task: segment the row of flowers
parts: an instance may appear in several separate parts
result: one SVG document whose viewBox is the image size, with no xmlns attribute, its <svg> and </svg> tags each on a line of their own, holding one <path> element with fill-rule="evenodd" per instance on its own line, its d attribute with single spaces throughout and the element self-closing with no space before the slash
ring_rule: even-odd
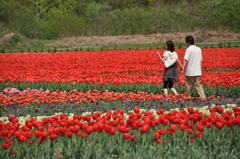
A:
<svg viewBox="0 0 240 159">
<path fill-rule="evenodd" d="M 46 70 L 66 70 L 82 68 L 79 73 L 96 73 L 125 72 L 142 72 L 144 69 L 149 71 L 154 70 L 164 71 L 164 67 L 159 64 L 159 59 L 156 55 L 156 51 L 162 53 L 166 50 L 157 50 L 153 49 L 151 50 L 113 50 L 109 51 L 77 52 L 51 53 L 41 53 L 33 54 L 29 53 L 25 54 L 19 54 L 15 53 L 11 54 L 1 54 L 0 57 L 2 65 L 2 68 L 11 69 L 16 68 L 14 69 L 20 70 L 24 69 L 36 70 L 44 68 Z M 206 49 L 202 49 L 203 61 L 203 68 L 215 69 L 218 68 L 235 68 L 239 67 L 239 53 L 240 48 L 210 48 Z M 176 49 L 179 57 L 180 61 L 184 61 L 183 60 L 185 49 Z"/>
<path fill-rule="evenodd" d="M 164 66 L 159 62 L 159 58 L 155 55 L 156 51 L 162 52 L 165 50 L 112 50 L 114 51 L 74 52 L 57 53 L 17 54 L 1 54 L 0 57 L 1 64 L 0 69 L 1 74 L 0 81 L 25 82 L 51 82 L 55 81 L 59 83 L 70 82 L 80 82 L 89 83 L 106 84 L 110 83 L 114 84 L 127 83 L 150 83 L 157 84 L 162 82 L 162 73 L 164 70 Z M 222 48 L 220 49 L 203 49 L 203 69 L 207 71 L 218 68 L 223 69 L 231 69 L 240 67 L 239 48 Z M 232 70 L 229 72 L 217 72 L 213 73 L 207 72 L 203 72 L 203 84 L 211 83 L 213 86 L 222 84 L 228 86 L 235 85 L 239 85 L 239 78 L 240 70 Z M 182 62 L 185 50 L 185 48 L 176 50 L 179 54 L 179 58 Z M 180 80 L 179 84 L 184 84 L 184 75 L 180 75 Z"/>
<path fill-rule="evenodd" d="M 37 71 L 33 71 L 29 74 L 24 71 L 22 73 L 21 71 L 17 73 L 10 73 L 12 74 L 7 73 L 1 77 L 3 82 L 8 80 L 12 82 L 51 82 L 64 83 L 71 82 L 73 86 L 79 83 L 90 83 L 88 84 L 94 83 L 100 85 L 113 84 L 117 86 L 122 83 L 133 84 L 147 83 L 151 83 L 157 85 L 163 82 L 163 73 L 154 71 L 155 72 L 145 74 L 145 73 L 137 73 L 128 74 L 120 73 L 94 74 L 80 74 L 70 75 L 58 73 L 54 71 L 48 71 L 42 74 L 41 76 L 37 75 Z M 224 72 L 203 72 L 202 77 L 202 83 L 207 86 L 214 87 L 221 85 L 227 87 L 227 88 L 234 85 L 240 85 L 240 80 L 239 78 L 240 74 L 240 70 L 231 70 Z M 175 84 L 185 85 L 185 74 L 179 74 L 179 81 Z M 68 69 L 68 73 L 71 74 L 71 70 Z M 76 70 L 72 70 L 73 72 L 77 72 Z"/>
<path fill-rule="evenodd" d="M 19 90 L 15 88 L 11 88 L 7 87 L 9 88 L 4 89 L 2 93 L 0 93 L 0 106 L 3 106 L 17 104 L 21 104 L 24 106 L 34 103 L 38 105 L 45 103 L 82 103 L 80 102 L 86 103 L 95 102 L 98 100 L 104 100 L 107 102 L 119 100 L 131 100 L 135 101 L 148 100 L 156 100 L 165 99 L 170 101 L 185 100 L 190 100 L 194 98 L 192 97 L 187 97 L 186 94 L 180 94 L 176 95 L 170 94 L 167 96 L 164 94 L 156 94 L 143 92 L 139 91 L 136 93 L 131 92 L 127 93 L 123 92 L 119 93 L 111 91 L 105 90 L 107 91 L 94 90 L 90 90 L 86 92 L 74 90 L 68 92 L 64 91 L 56 90 L 55 92 L 51 92 L 48 90 L 45 91 L 41 89 L 39 90 L 32 90 L 29 88 L 23 91 L 19 91 Z M 214 98 L 214 96 L 210 96 L 206 98 L 209 99 Z"/>
<path fill-rule="evenodd" d="M 223 111 L 220 113 L 225 113 L 228 111 L 233 111 L 233 108 L 238 109 L 238 107 L 236 104 L 232 104 L 220 105 L 221 108 L 220 108 L 214 104 L 210 105 L 212 106 L 195 107 L 187 108 L 182 109 L 187 112 L 188 112 L 188 110 L 192 108 L 193 109 L 202 113 L 203 113 L 204 116 L 208 115 L 212 115 L 211 114 L 210 110 L 213 108 L 217 107 L 217 109 L 221 109 Z M 15 117 L 17 118 L 20 125 L 20 127 L 24 126 L 27 120 L 29 120 L 33 117 L 30 115 L 25 116 Z M 45 118 L 49 118 L 61 115 L 62 113 L 55 113 L 54 115 L 50 116 L 38 116 L 36 117 L 37 121 L 41 121 Z M 1 121 L 4 123 L 9 123 L 9 117 L 0 117 L 0 121 Z M 178 108 L 174 108 L 176 109 L 170 109 L 170 111 L 164 110 L 160 110 L 167 114 L 173 111 L 177 111 L 181 110 Z M 158 117 L 157 111 L 154 109 L 152 109 L 148 111 L 153 113 L 152 114 L 155 118 Z M 94 114 L 94 112 L 85 112 L 80 114 L 82 115 L 80 116 L 90 116 Z M 131 112 L 134 112 L 134 110 L 132 110 L 127 113 L 126 111 L 122 110 L 121 111 L 122 112 L 123 112 L 124 117 L 125 115 L 124 120 L 128 119 L 127 118 L 127 114 Z M 74 119 L 74 117 L 75 113 L 69 113 L 67 115 L 69 119 Z M 149 112 L 145 109 L 143 109 L 139 108 L 140 112 L 140 113 Z M 120 111 L 120 110 L 108 110 L 111 112 Z M 107 113 L 100 115 L 102 116 L 106 114 Z M 9 116 L 15 116 L 13 115 L 9 114 L 11 115 Z M 211 109 L 209 109 L 210 107 Z"/>
<path fill-rule="evenodd" d="M 184 110 L 171 110 L 170 112 L 166 112 L 162 109 L 149 111 L 139 109 L 138 107 L 134 107 L 132 111 L 126 113 L 124 110 L 107 111 L 103 114 L 102 112 L 88 113 L 77 115 L 71 114 L 68 116 L 65 114 L 60 114 L 49 117 L 29 117 L 31 116 L 17 118 L 13 116 L 4 117 L 0 118 L 0 137 L 4 138 L 4 143 L 1 144 L 2 148 L 7 149 L 16 142 L 27 142 L 31 145 L 34 141 L 31 139 L 34 137 L 38 138 L 38 142 L 42 143 L 47 140 L 54 140 L 60 136 L 65 136 L 70 138 L 74 135 L 85 138 L 95 132 L 101 133 L 102 132 L 106 132 L 112 135 L 116 134 L 118 130 L 126 140 L 135 140 L 136 137 L 140 137 L 132 133 L 133 130 L 138 130 L 142 134 L 147 133 L 152 128 L 157 128 L 151 136 L 153 142 L 165 144 L 168 141 L 161 141 L 161 137 L 167 133 L 175 136 L 174 132 L 178 130 L 178 129 L 192 135 L 189 141 L 192 142 L 198 137 L 203 137 L 205 129 L 214 126 L 220 129 L 224 127 L 229 127 L 229 130 L 234 131 L 233 125 L 237 125 L 240 126 L 240 108 L 234 106 L 237 105 L 228 104 L 224 106 L 216 106 L 200 108 L 195 108 L 189 107 Z M 168 126 L 164 129 L 161 125 Z"/>
</svg>

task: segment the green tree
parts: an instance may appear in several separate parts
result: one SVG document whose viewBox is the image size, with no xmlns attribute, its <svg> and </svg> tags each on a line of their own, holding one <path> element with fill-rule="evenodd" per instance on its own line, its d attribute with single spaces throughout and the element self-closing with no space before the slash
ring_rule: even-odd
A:
<svg viewBox="0 0 240 159">
<path fill-rule="evenodd" d="M 7 0 L 9 1 L 4 0 L 0 0 L 0 22 L 7 24 L 11 23 L 11 21 L 13 18 L 14 13 L 18 11 L 17 10 L 16 8 L 18 7 L 16 2 L 14 1 L 16 0 Z"/>
<path fill-rule="evenodd" d="M 200 5 L 197 13 L 198 21 L 197 25 L 201 28 L 209 29 L 211 30 L 218 29 L 217 19 L 218 15 L 218 13 L 217 11 L 220 6 L 220 1 L 218 0 L 204 0 L 206 1 L 202 1 L 202 3 Z"/>
<path fill-rule="evenodd" d="M 94 35 L 101 36 L 105 35 L 112 26 L 113 28 L 113 25 L 111 23 L 112 18 L 114 17 L 114 13 L 112 11 L 111 7 L 108 5 L 106 5 L 98 3 L 92 2 L 94 3 L 89 4 L 87 8 L 86 15 L 87 20 L 89 28 L 91 29 L 91 33 L 90 34 Z"/>
<path fill-rule="evenodd" d="M 194 19 L 191 19 L 190 13 L 191 11 L 189 6 L 185 4 L 182 4 L 182 7 L 181 5 L 177 6 L 171 5 L 166 5 L 165 7 L 155 8 L 152 9 L 154 13 L 157 32 L 163 33 L 172 32 L 176 32 L 189 30 L 191 28 L 191 24 Z"/>
<path fill-rule="evenodd" d="M 216 20 L 217 20 L 217 24 L 221 26 L 223 29 L 230 30 L 237 32 L 239 32 L 240 30 L 240 1 L 238 0 L 221 0 L 220 4 L 219 5 L 219 9 L 218 7 L 216 11 L 217 15 Z"/>
<path fill-rule="evenodd" d="M 62 12 L 63 13 L 70 9 L 74 8 L 74 6 L 76 2 L 76 0 L 15 0 L 19 2 L 20 6 L 25 8 L 27 10 L 33 10 L 36 17 L 38 18 L 43 17 L 43 15 L 47 13 L 53 9 L 56 10 L 56 9 Z"/>
<path fill-rule="evenodd" d="M 69 11 L 63 14 L 57 10 L 53 10 L 47 15 L 50 17 L 48 17 L 51 29 L 52 32 L 54 36 L 52 37 L 62 38 L 75 36 L 86 35 L 86 18 L 82 16 L 77 15 L 75 12 L 71 11 Z"/>
<path fill-rule="evenodd" d="M 155 24 L 155 19 L 152 11 L 143 8 L 135 7 L 136 8 L 131 8 L 123 10 L 122 11 L 118 13 L 118 18 L 116 22 L 117 23 L 114 28 L 116 30 L 117 28 L 119 32 L 118 34 L 126 35 L 143 34 L 151 34 L 153 31 L 156 25 Z"/>
<path fill-rule="evenodd" d="M 95 2 L 111 6 L 114 9 L 124 9 L 128 8 L 143 7 L 148 7 L 148 6 L 152 0 L 120 0 L 122 1 L 118 0 L 95 0 Z"/>
<path fill-rule="evenodd" d="M 49 38 L 44 35 L 46 35 L 45 32 L 47 32 L 49 25 L 48 27 L 48 23 L 40 19 L 36 18 L 32 12 L 30 11 L 19 11 L 14 17 L 13 22 L 11 26 L 11 30 L 13 30 L 16 32 L 18 32 L 23 35 L 31 39 L 44 39 Z"/>
</svg>

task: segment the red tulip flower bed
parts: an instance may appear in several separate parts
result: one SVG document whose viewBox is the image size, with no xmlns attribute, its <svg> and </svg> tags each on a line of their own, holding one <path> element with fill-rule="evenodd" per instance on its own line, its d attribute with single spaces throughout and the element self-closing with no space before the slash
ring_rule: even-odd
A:
<svg viewBox="0 0 240 159">
<path fill-rule="evenodd" d="M 0 158 L 92 158 L 96 159 L 109 158 L 206 158 L 237 158 L 240 154 L 240 127 L 240 112 L 238 95 L 240 95 L 240 48 L 221 48 L 217 49 L 203 48 L 203 70 L 202 81 L 205 92 L 208 97 L 205 101 L 201 101 L 196 98 L 185 96 L 184 91 L 185 80 L 183 74 L 179 74 L 180 81 L 174 85 L 180 95 L 162 95 L 162 79 L 164 67 L 156 55 L 157 51 L 162 53 L 166 50 L 123 50 L 101 51 L 85 51 L 58 53 L 52 53 L 0 54 L 0 112 L 5 114 L 0 116 Z M 185 49 L 176 49 L 182 63 Z M 227 101 L 231 97 L 233 103 L 221 105 L 210 103 Z M 89 107 L 88 111 L 82 111 L 82 107 Z M 41 111 L 41 115 L 35 115 Z"/>
<path fill-rule="evenodd" d="M 23 82 L 52 82 L 54 81 L 58 83 L 75 82 L 93 83 L 102 85 L 111 83 L 117 85 L 124 83 L 138 84 L 141 83 L 148 83 L 157 84 L 162 82 L 162 77 L 165 66 L 160 63 L 159 59 L 156 55 L 156 51 L 163 52 L 164 50 L 153 50 L 123 50 L 84 52 L 85 51 L 77 52 L 53 53 L 34 53 L 20 54 L 16 53 L 10 54 L 1 54 L 0 56 L 1 72 L 0 81 Z M 239 85 L 240 83 L 239 74 L 240 76 L 240 70 L 234 70 L 233 68 L 240 68 L 240 60 L 239 56 L 240 48 L 222 48 L 220 49 L 203 49 L 203 69 L 204 71 L 202 80 L 204 84 L 210 83 L 216 86 L 219 85 L 224 85 L 228 87 L 234 85 Z M 185 49 L 176 49 L 179 55 L 179 59 L 183 62 L 183 58 Z M 181 81 L 177 84 L 184 84 L 184 75 L 180 74 Z M 208 72 L 214 69 L 229 70 L 231 71 L 226 71 Z"/>
<path fill-rule="evenodd" d="M 149 143 L 149 142 L 161 144 L 168 144 L 168 139 L 170 139 L 163 136 L 171 136 L 176 139 L 181 132 L 181 138 L 183 134 L 188 134 L 187 137 L 189 142 L 193 142 L 198 138 L 204 138 L 205 132 L 209 136 L 209 131 L 215 127 L 220 131 L 225 128 L 223 131 L 228 131 L 236 135 L 239 133 L 240 119 L 240 108 L 234 106 L 231 111 L 225 111 L 220 105 L 209 109 L 210 115 L 205 115 L 199 111 L 195 111 L 193 108 L 189 107 L 185 110 L 166 112 L 162 109 L 154 111 L 156 112 L 146 111 L 142 112 L 139 108 L 135 107 L 133 111 L 126 114 L 124 110 L 108 111 L 104 114 L 100 112 L 96 112 L 89 116 L 78 115 L 74 115 L 70 118 L 65 114 L 61 114 L 57 116 L 45 117 L 40 120 L 36 118 L 31 118 L 25 121 L 25 124 L 21 126 L 18 119 L 13 116 L 8 117 L 8 123 L 4 123 L 0 120 L 0 140 L 2 143 L 2 148 L 7 150 L 0 150 L 5 153 L 11 151 L 14 155 L 19 152 L 23 153 L 27 150 L 22 150 L 21 143 L 28 143 L 29 147 L 34 143 L 41 144 L 45 142 L 50 142 L 52 147 L 55 147 L 54 141 L 58 138 L 70 138 L 74 137 L 74 141 L 70 139 L 68 140 L 72 142 L 84 141 L 93 142 L 100 140 L 107 140 L 101 134 L 117 135 L 118 140 L 114 141 L 120 145 L 127 141 L 136 140 L 143 142 Z M 237 134 L 233 132 L 237 130 Z M 97 136 L 92 135 L 94 134 L 98 134 Z"/>
</svg>

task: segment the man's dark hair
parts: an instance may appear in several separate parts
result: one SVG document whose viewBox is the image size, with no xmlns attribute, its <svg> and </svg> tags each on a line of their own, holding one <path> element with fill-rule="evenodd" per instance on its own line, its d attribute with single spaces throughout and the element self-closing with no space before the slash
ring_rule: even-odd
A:
<svg viewBox="0 0 240 159">
<path fill-rule="evenodd" d="M 174 46 L 174 45 L 173 41 L 169 40 L 167 42 L 166 40 L 166 45 L 168 50 L 172 52 L 175 51 Z"/>
<path fill-rule="evenodd" d="M 192 45 L 194 44 L 194 38 L 191 36 L 187 36 L 185 39 L 186 43 L 190 43 L 188 44 Z"/>
</svg>

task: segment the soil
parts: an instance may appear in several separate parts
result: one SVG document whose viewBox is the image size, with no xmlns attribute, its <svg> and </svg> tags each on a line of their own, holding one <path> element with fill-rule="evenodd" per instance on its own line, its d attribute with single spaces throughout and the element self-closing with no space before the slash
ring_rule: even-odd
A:
<svg viewBox="0 0 240 159">
<path fill-rule="evenodd" d="M 221 30 L 218 30 L 214 31 L 204 31 L 186 32 L 184 33 L 180 32 L 172 33 L 160 34 L 162 33 L 147 35 L 133 35 L 111 36 L 102 36 L 84 37 L 86 36 L 72 37 L 67 38 L 48 44 L 44 45 L 47 46 L 76 46 L 97 45 L 112 45 L 117 44 L 115 45 L 124 44 L 140 44 L 155 43 L 159 43 L 164 42 L 168 40 L 171 40 L 175 42 L 185 42 L 185 37 L 189 35 L 193 36 L 195 38 L 195 42 L 207 42 L 234 41 L 239 41 L 240 39 L 240 33 L 236 33 L 228 31 Z"/>
<path fill-rule="evenodd" d="M 175 42 L 185 42 L 185 37 L 189 35 L 191 35 L 195 38 L 195 42 L 210 42 L 231 41 L 239 41 L 240 39 L 240 33 L 236 33 L 228 31 L 220 30 L 217 30 L 213 31 L 208 31 L 182 32 L 178 32 L 162 34 L 161 33 L 148 35 L 132 35 L 110 36 L 101 36 L 85 37 L 87 36 L 71 37 L 67 38 L 51 43 L 44 45 L 47 46 L 78 46 L 99 45 L 112 45 L 117 44 L 115 45 L 126 44 L 143 44 L 156 43 L 160 43 L 164 42 L 168 40 L 171 40 Z M 13 40 L 12 37 L 15 33 L 10 33 L 0 38 L 0 46 L 4 46 L 11 45 L 13 44 Z M 17 46 L 30 46 L 30 44 L 24 41 L 20 42 L 18 42 L 13 45 Z"/>
<path fill-rule="evenodd" d="M 0 37 L 0 46 L 30 46 L 30 44 L 28 42 L 24 41 L 17 41 L 17 42 L 13 40 L 15 39 L 11 38 L 14 36 L 14 33 L 10 33 L 8 34 L 4 35 L 6 36 Z"/>
</svg>

